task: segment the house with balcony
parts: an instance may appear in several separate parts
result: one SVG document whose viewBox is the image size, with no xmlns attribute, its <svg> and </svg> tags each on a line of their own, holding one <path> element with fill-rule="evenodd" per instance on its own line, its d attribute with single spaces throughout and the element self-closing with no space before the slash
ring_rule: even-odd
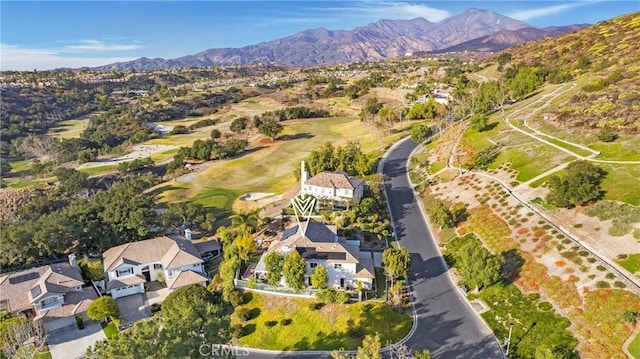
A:
<svg viewBox="0 0 640 359">
<path fill-rule="evenodd" d="M 364 190 L 364 181 L 360 179 L 350 176 L 346 172 L 340 171 L 332 172 L 324 171 L 308 179 L 308 174 L 306 170 L 304 160 L 301 163 L 301 186 L 300 195 L 311 195 L 321 200 L 332 200 L 338 206 L 343 206 L 348 202 L 354 204 L 359 203 L 363 196 Z"/>
<path fill-rule="evenodd" d="M 172 291 L 180 287 L 192 284 L 206 285 L 208 278 L 205 273 L 203 255 L 215 250 L 219 255 L 219 245 L 214 241 L 195 242 L 184 238 L 172 238 L 164 236 L 125 244 L 111 248 L 103 253 L 103 265 L 105 272 L 106 290 L 114 299 L 144 292 L 144 283 L 152 281 L 166 282 L 167 287 Z"/>
<path fill-rule="evenodd" d="M 257 279 L 265 279 L 267 274 L 265 258 L 271 251 L 277 251 L 284 255 L 294 250 L 299 252 L 306 264 L 306 270 L 305 277 L 308 285 L 311 285 L 311 275 L 317 266 L 323 266 L 327 269 L 328 277 L 328 286 L 346 289 L 356 289 L 358 281 L 362 283 L 362 288 L 368 290 L 373 288 L 375 276 L 374 265 L 369 253 L 360 253 L 360 240 L 351 240 L 337 235 L 337 227 L 333 225 L 327 225 L 310 221 L 298 223 L 282 232 L 280 239 L 272 242 L 267 251 L 264 252 L 254 270 L 254 274 Z M 286 285 L 284 278 L 281 284 Z"/>
<path fill-rule="evenodd" d="M 70 255 L 69 262 L 53 264 L 29 269 L 0 276 L 0 309 L 11 313 L 15 316 L 24 315 L 37 321 L 41 321 L 47 331 L 54 330 L 75 324 L 75 316 L 83 316 L 86 320 L 86 311 L 90 303 L 99 296 L 93 287 L 86 287 L 74 255 Z"/>
</svg>

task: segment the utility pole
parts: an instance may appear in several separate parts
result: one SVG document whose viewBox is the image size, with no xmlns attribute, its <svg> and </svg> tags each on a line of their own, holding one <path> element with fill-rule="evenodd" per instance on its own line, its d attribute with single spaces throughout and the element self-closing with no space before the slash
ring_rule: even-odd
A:
<svg viewBox="0 0 640 359">
<path fill-rule="evenodd" d="M 508 356 L 510 347 L 511 338 L 513 326 L 515 324 L 511 323 L 510 322 L 510 326 L 509 335 L 506 341 L 507 341 L 506 356 Z"/>
</svg>

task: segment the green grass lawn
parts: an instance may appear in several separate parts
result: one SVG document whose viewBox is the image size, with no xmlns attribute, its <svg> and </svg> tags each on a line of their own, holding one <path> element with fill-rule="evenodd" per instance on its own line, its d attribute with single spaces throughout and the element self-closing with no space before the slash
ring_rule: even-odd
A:
<svg viewBox="0 0 640 359">
<path fill-rule="evenodd" d="M 30 180 L 24 181 L 19 179 L 15 182 L 9 184 L 9 187 L 18 189 L 19 188 L 25 188 L 34 186 L 48 182 L 54 182 L 56 179 L 56 177 L 47 177 L 49 178 L 45 178 Z"/>
<path fill-rule="evenodd" d="M 640 359 L 640 334 L 637 334 L 635 338 L 630 344 L 628 348 L 629 351 L 632 356 L 636 359 Z"/>
<path fill-rule="evenodd" d="M 429 172 L 432 174 L 434 174 L 446 167 L 446 163 L 443 161 L 437 161 L 439 162 L 434 162 L 429 164 Z"/>
<path fill-rule="evenodd" d="M 155 153 L 152 155 L 150 157 L 154 163 L 158 163 L 172 158 L 174 157 L 174 155 L 178 153 L 179 149 L 170 149 L 172 150 L 162 151 L 164 152 Z"/>
<path fill-rule="evenodd" d="M 491 169 L 496 169 L 502 164 L 507 162 L 511 163 L 511 168 L 519 172 L 515 178 L 519 181 L 524 182 L 533 178 L 565 162 L 576 159 L 552 147 L 542 143 L 536 142 L 526 146 L 512 147 L 506 148 L 501 151 L 498 157 L 489 167 Z"/>
<path fill-rule="evenodd" d="M 157 187 L 154 191 L 159 193 L 162 201 L 176 202 L 191 198 L 211 208 L 216 208 L 226 213 L 233 204 L 234 200 L 244 193 L 251 192 L 263 192 L 282 193 L 297 185 L 293 171 L 297 169 L 301 160 L 305 158 L 314 150 L 329 140 L 335 145 L 342 145 L 349 140 L 359 140 L 364 151 L 376 156 L 384 152 L 384 146 L 395 141 L 403 136 L 405 132 L 398 132 L 389 137 L 382 137 L 383 147 L 376 136 L 370 136 L 369 129 L 356 117 L 337 117 L 335 118 L 309 119 L 287 121 L 283 132 L 275 142 L 265 139 L 253 144 L 253 151 L 236 158 L 215 162 L 201 172 L 196 174 L 194 182 L 184 183 L 170 182 Z"/>
<path fill-rule="evenodd" d="M 636 164 L 615 164 L 593 163 L 604 169 L 608 173 L 602 183 L 602 188 L 606 191 L 605 195 L 605 199 L 616 200 L 628 203 L 636 206 L 640 206 L 640 165 Z"/>
<path fill-rule="evenodd" d="M 67 139 L 70 138 L 78 138 L 87 126 L 90 118 L 102 112 L 94 112 L 82 118 L 76 119 L 67 120 L 60 122 L 54 129 L 53 127 L 48 133 L 54 137 Z"/>
<path fill-rule="evenodd" d="M 111 339 L 117 335 L 118 334 L 117 323 L 114 321 L 112 321 L 103 328 L 103 330 L 107 339 Z"/>
<path fill-rule="evenodd" d="M 327 304 L 318 309 L 314 308 L 315 300 L 308 299 L 261 295 L 254 293 L 245 294 L 251 298 L 249 302 L 236 308 L 249 308 L 254 314 L 253 318 L 244 323 L 245 336 L 239 338 L 239 344 L 249 347 L 276 350 L 317 350 L 356 349 L 362 342 L 363 337 L 368 334 L 380 333 L 382 346 L 397 342 L 408 333 L 412 325 L 412 318 L 408 315 L 399 313 L 383 303 L 364 302 L 351 304 Z M 239 316 L 232 314 L 232 324 L 240 323 Z M 290 323 L 282 323 L 288 319 Z M 268 322 L 275 325 L 269 327 Z"/>
<path fill-rule="evenodd" d="M 581 156 L 588 156 L 592 154 L 591 152 L 578 147 L 560 140 L 555 139 L 548 137 L 543 136 L 543 139 L 545 139 L 549 142 L 554 144 L 560 147 L 570 151 Z"/>
<path fill-rule="evenodd" d="M 9 162 L 12 170 L 12 172 L 17 173 L 29 170 L 33 164 L 33 160 L 23 160 L 19 161 Z"/>
<path fill-rule="evenodd" d="M 152 139 L 143 143 L 145 145 L 166 145 L 185 146 L 189 146 L 193 144 L 196 140 L 205 140 L 210 138 L 211 127 L 204 127 L 200 128 L 193 132 L 185 134 L 168 135 L 163 137 Z"/>
<path fill-rule="evenodd" d="M 617 261 L 623 268 L 627 269 L 630 273 L 640 272 L 640 254 L 636 253 L 637 254 L 633 254 L 629 255 L 626 259 L 617 260 Z"/>
<path fill-rule="evenodd" d="M 564 140 L 579 144 L 586 145 L 590 148 L 601 152 L 597 159 L 636 161 L 640 160 L 640 137 L 632 135 L 622 135 L 613 142 L 607 143 L 602 142 L 597 139 L 596 132 L 585 132 L 578 129 L 574 131 L 570 132 L 560 128 L 539 117 L 529 121 L 529 125 L 539 130 L 544 133 L 547 133 Z"/>
<path fill-rule="evenodd" d="M 116 170 L 116 166 L 115 164 L 111 164 L 109 165 L 97 166 L 93 167 L 89 167 L 80 169 L 79 171 L 86 173 L 91 176 L 96 175 L 102 175 Z"/>
<path fill-rule="evenodd" d="M 625 202 L 636 206 L 640 206 L 640 166 L 636 164 L 614 164 L 591 162 L 595 165 L 605 170 L 607 174 L 602 183 L 602 188 L 605 192 L 604 199 Z M 531 183 L 531 187 L 537 188 L 546 182 L 550 176 L 562 176 L 566 173 L 565 169 Z"/>
<path fill-rule="evenodd" d="M 48 350 L 47 352 L 41 353 L 36 353 L 35 358 L 36 359 L 51 359 L 52 357 L 50 352 Z"/>
<path fill-rule="evenodd" d="M 626 161 L 640 161 L 640 136 L 622 136 L 614 142 L 608 143 L 599 142 L 590 145 L 590 147 L 601 152 L 597 158 L 600 159 L 619 160 Z"/>
</svg>

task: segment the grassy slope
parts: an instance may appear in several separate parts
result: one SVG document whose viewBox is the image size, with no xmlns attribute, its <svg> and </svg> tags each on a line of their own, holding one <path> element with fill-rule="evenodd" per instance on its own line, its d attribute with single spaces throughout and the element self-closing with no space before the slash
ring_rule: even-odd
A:
<svg viewBox="0 0 640 359">
<path fill-rule="evenodd" d="M 78 138 L 82 132 L 87 127 L 89 119 L 100 112 L 95 112 L 82 118 L 69 120 L 61 121 L 58 126 L 50 130 L 49 134 L 57 138 L 62 138 L 66 139 L 71 138 Z"/>
<path fill-rule="evenodd" d="M 618 260 L 618 263 L 623 267 L 632 273 L 639 272 L 640 272 L 640 254 L 631 254 L 627 258 L 622 260 Z"/>
<path fill-rule="evenodd" d="M 314 300 L 260 295 L 252 293 L 250 302 L 237 308 L 248 308 L 260 313 L 245 324 L 246 330 L 251 333 L 239 339 L 240 344 L 250 347 L 277 350 L 316 350 L 355 349 L 360 345 L 364 335 L 380 332 L 382 346 L 390 342 L 396 342 L 407 334 L 412 324 L 412 320 L 410 316 L 398 313 L 386 305 L 379 303 L 358 303 L 347 305 L 342 304 L 326 305 L 320 309 L 311 309 Z M 352 338 L 346 333 L 349 328 L 359 328 L 363 336 Z M 270 328 L 264 324 L 270 321 L 277 321 L 276 325 Z M 291 323 L 287 325 L 282 325 L 281 319 L 291 319 Z M 235 313 L 232 317 L 232 323 L 240 323 Z"/>
<path fill-rule="evenodd" d="M 629 351 L 632 356 L 637 359 L 640 359 L 640 334 L 637 334 L 635 338 L 630 344 L 628 348 Z"/>
</svg>

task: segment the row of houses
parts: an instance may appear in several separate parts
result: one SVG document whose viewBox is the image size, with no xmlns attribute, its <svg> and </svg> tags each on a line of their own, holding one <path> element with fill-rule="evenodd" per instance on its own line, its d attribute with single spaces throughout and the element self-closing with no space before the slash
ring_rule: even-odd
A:
<svg viewBox="0 0 640 359">
<path fill-rule="evenodd" d="M 76 316 L 86 316 L 86 310 L 92 301 L 104 294 L 117 298 L 144 293 L 146 283 L 154 281 L 165 282 L 169 291 L 191 284 L 206 284 L 209 280 L 204 267 L 205 258 L 211 258 L 219 255 L 222 249 L 216 240 L 192 240 L 190 232 L 184 237 L 159 237 L 120 245 L 103 252 L 104 286 L 95 286 L 83 278 L 74 255 L 70 255 L 67 262 L 42 266 L 0 276 L 0 310 L 42 321 L 48 331 L 75 324 Z M 286 253 L 296 249 L 306 261 L 307 270 L 306 277 L 310 277 L 317 265 L 325 266 L 329 275 L 329 285 L 344 288 L 354 288 L 359 281 L 366 290 L 372 288 L 375 275 L 373 262 L 361 254 L 359 241 L 338 236 L 336 226 L 307 221 L 296 223 L 281 233 L 279 240 L 273 242 L 257 264 L 254 274 L 258 279 L 263 279 L 266 273 L 265 258 L 270 251 Z M 352 177 L 343 172 L 323 172 L 310 178 L 302 161 L 301 166 L 301 194 L 335 201 L 339 205 L 348 201 L 355 204 L 361 200 L 364 190 L 364 181 Z"/>
<path fill-rule="evenodd" d="M 116 246 L 103 253 L 103 267 L 105 271 L 105 289 L 104 293 L 83 278 L 74 255 L 70 255 L 67 262 L 47 265 L 7 274 L 0 276 L 0 309 L 8 312 L 15 316 L 22 315 L 42 322 L 47 332 L 75 324 L 75 318 L 80 315 L 86 319 L 86 310 L 92 301 L 105 294 L 111 295 L 114 299 L 144 292 L 144 284 L 151 281 L 165 281 L 170 291 L 191 284 L 205 284 L 209 281 L 204 268 L 204 257 L 216 256 L 220 254 L 220 246 L 216 240 L 201 241 L 192 241 L 185 238 L 171 238 L 165 236 Z"/>
</svg>

